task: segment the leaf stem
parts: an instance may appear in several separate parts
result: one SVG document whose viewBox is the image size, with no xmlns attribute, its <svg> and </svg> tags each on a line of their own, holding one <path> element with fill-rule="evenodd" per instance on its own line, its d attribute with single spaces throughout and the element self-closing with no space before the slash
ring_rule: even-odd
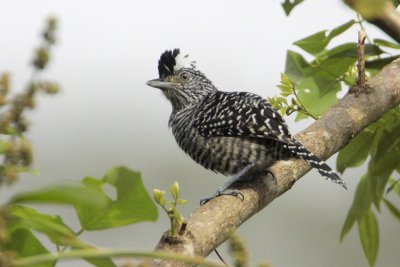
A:
<svg viewBox="0 0 400 267">
<path fill-rule="evenodd" d="M 154 252 L 142 252 L 127 250 L 93 249 L 85 250 L 76 250 L 70 251 L 63 253 L 50 253 L 27 257 L 21 258 L 13 261 L 12 266 L 15 267 L 32 266 L 36 264 L 51 262 L 58 260 L 66 259 L 79 258 L 93 258 L 116 257 L 124 257 L 128 256 L 140 258 L 160 259 L 165 260 L 171 260 L 180 262 L 184 262 L 193 265 L 198 265 L 210 267 L 226 267 L 222 264 L 214 262 L 198 257 L 194 257 L 176 253 L 170 252 L 162 252 L 158 251 Z"/>
</svg>

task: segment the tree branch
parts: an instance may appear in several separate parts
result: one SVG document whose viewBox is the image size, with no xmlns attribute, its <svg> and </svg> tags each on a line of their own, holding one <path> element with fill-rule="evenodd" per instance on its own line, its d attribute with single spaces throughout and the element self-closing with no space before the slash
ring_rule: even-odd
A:
<svg viewBox="0 0 400 267">
<path fill-rule="evenodd" d="M 380 28 L 382 30 L 399 43 L 400 43 L 400 15 L 396 10 L 392 2 L 388 1 L 388 2 L 384 8 L 382 13 L 376 18 L 369 20 L 368 21 L 373 24 Z"/>
<path fill-rule="evenodd" d="M 369 18 L 363 13 L 363 9 L 361 4 L 355 4 L 355 2 L 359 2 L 361 1 L 349 0 L 344 1 L 357 12 L 361 14 L 367 21 L 373 24 L 382 30 L 399 43 L 400 43 L 400 14 L 397 12 L 395 7 L 392 2 L 388 0 L 378 14 L 373 14 L 375 15 Z M 369 5 L 368 1 L 362 5 Z"/>
<path fill-rule="evenodd" d="M 287 161 L 280 161 L 270 168 L 276 179 L 272 180 L 269 176 L 255 177 L 249 182 L 234 185 L 244 194 L 244 201 L 234 197 L 222 196 L 210 201 L 193 212 L 187 222 L 186 229 L 179 239 L 170 240 L 168 231 L 164 234 L 156 248 L 158 250 L 179 252 L 188 255 L 205 257 L 228 238 L 229 234 L 253 215 L 265 207 L 276 198 L 290 189 L 297 180 L 310 170 L 310 166 L 300 158 Z M 342 99 L 324 115 L 302 132 L 295 136 L 302 144 L 324 160 L 341 149 L 364 128 L 376 121 L 390 109 L 400 104 L 400 58 L 385 67 L 378 75 L 377 75 L 366 83 L 370 88 L 370 92 L 358 95 L 348 94 Z M 185 266 L 184 264 L 167 261 L 152 262 L 156 266 Z M 327 186 L 335 186 L 328 183 Z"/>
</svg>

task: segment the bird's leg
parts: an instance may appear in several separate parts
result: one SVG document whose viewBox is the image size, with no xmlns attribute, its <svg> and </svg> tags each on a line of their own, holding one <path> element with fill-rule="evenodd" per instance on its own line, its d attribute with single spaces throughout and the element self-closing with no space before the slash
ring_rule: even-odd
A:
<svg viewBox="0 0 400 267">
<path fill-rule="evenodd" d="M 236 182 L 245 178 L 245 174 L 256 164 L 252 161 L 236 174 L 233 176 L 224 184 L 212 195 L 208 197 L 200 199 L 200 205 L 204 205 L 205 204 L 209 201 L 219 196 L 224 195 L 229 195 L 241 198 L 244 201 L 244 197 L 242 193 L 237 189 L 228 189 L 232 184 Z"/>
</svg>

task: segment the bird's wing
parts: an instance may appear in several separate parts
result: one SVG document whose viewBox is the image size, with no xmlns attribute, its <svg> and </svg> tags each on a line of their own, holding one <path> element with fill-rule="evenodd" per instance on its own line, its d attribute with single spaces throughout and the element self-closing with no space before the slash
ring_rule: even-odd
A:
<svg viewBox="0 0 400 267">
<path fill-rule="evenodd" d="M 217 91 L 216 93 L 206 97 L 198 109 L 194 123 L 194 127 L 198 130 L 200 134 L 206 138 L 220 136 L 240 136 L 245 137 L 268 138 L 287 143 L 291 143 L 292 138 L 287 125 L 280 115 L 270 104 L 266 99 L 254 94 L 243 92 L 233 92 L 235 93 Z"/>
</svg>

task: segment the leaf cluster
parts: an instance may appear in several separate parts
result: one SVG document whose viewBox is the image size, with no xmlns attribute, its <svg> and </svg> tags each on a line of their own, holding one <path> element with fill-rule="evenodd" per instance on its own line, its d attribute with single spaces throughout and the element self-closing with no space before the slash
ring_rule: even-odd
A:
<svg viewBox="0 0 400 267">
<path fill-rule="evenodd" d="M 398 159 L 400 158 L 400 106 L 388 112 L 382 119 L 366 128 L 359 134 L 343 149 L 339 153 L 337 160 L 337 167 L 338 171 L 343 172 L 348 168 L 362 166 L 368 159 L 368 168 L 366 173 L 362 176 L 357 188 L 352 205 L 347 215 L 341 234 L 341 241 L 352 228 L 355 222 L 357 223 L 362 244 L 370 265 L 374 265 L 379 246 L 379 230 L 374 208 L 377 212 L 381 212 L 381 203 L 382 201 L 394 217 L 400 220 L 400 212 L 398 208 L 385 197 L 385 191 L 389 188 L 393 188 L 399 198 L 399 184 L 391 185 L 395 183 L 395 174 L 400 175 L 400 163 Z"/>
<path fill-rule="evenodd" d="M 272 106 L 281 109 L 281 114 L 289 114 L 297 110 L 296 120 L 300 120 L 308 117 L 317 118 L 338 101 L 338 94 L 355 84 L 358 78 L 358 71 L 356 65 L 358 58 L 357 43 L 346 43 L 331 47 L 328 46 L 335 38 L 357 24 L 363 29 L 363 20 L 351 20 L 329 31 L 323 30 L 292 43 L 312 57 L 309 61 L 303 54 L 289 50 L 287 54 L 285 73 L 281 77 L 281 83 L 278 87 L 281 91 L 280 96 L 270 99 Z M 361 244 L 370 265 L 374 265 L 377 257 L 379 245 L 379 228 L 376 213 L 381 211 L 381 203 L 382 201 L 395 218 L 399 219 L 400 211 L 384 194 L 385 190 L 393 188 L 397 191 L 398 187 L 393 177 L 400 174 L 400 108 L 396 107 L 387 113 L 382 119 L 366 128 L 338 153 L 337 168 L 342 174 L 346 168 L 358 167 L 365 163 L 368 163 L 368 170 L 360 179 L 354 198 L 353 203 L 349 211 L 340 236 L 341 241 L 352 228 L 356 221 L 357 223 Z M 391 41 L 382 39 L 368 39 L 365 49 L 365 71 L 367 77 L 371 77 L 378 73 L 382 68 L 400 55 L 397 51 L 400 45 Z M 303 1 L 284 1 L 290 2 L 292 8 Z M 287 97 L 294 97 L 290 105 Z M 352 1 L 359 4 L 363 1 Z"/>
<path fill-rule="evenodd" d="M 4 240 L 0 244 L 1 252 L 18 252 L 14 255 L 16 260 L 27 257 L 47 254 L 51 251 L 43 245 L 35 233 L 44 234 L 54 245 L 57 252 L 64 252 L 70 250 L 81 250 L 94 251 L 96 248 L 80 239 L 79 235 L 85 231 L 96 231 L 114 228 L 145 221 L 155 221 L 158 216 L 157 209 L 155 205 L 144 186 L 139 172 L 132 171 L 124 167 L 116 167 L 109 170 L 102 179 L 91 177 L 84 177 L 79 185 L 55 186 L 36 191 L 27 192 L 16 195 L 8 204 L 1 209 L 1 214 L 7 218 Z M 70 205 L 75 209 L 81 226 L 79 230 L 74 230 L 64 222 L 60 216 L 43 213 L 36 209 L 21 204 L 25 203 L 45 203 Z M 110 258 L 100 259 L 84 258 L 94 266 L 105 267 L 116 266 Z M 104 189 L 106 185 L 115 189 L 116 193 L 115 198 Z M 56 262 L 47 262 L 36 266 L 54 266 Z"/>
<path fill-rule="evenodd" d="M 177 206 L 186 204 L 187 200 L 180 198 L 180 187 L 178 182 L 174 182 L 170 188 L 170 192 L 172 197 L 171 201 L 166 198 L 166 191 L 157 189 L 153 189 L 153 197 L 156 203 L 162 207 L 162 208 L 167 214 L 170 220 L 171 228 L 170 226 L 171 237 L 177 237 L 180 230 L 184 221 L 184 217 L 178 209 Z"/>
</svg>

